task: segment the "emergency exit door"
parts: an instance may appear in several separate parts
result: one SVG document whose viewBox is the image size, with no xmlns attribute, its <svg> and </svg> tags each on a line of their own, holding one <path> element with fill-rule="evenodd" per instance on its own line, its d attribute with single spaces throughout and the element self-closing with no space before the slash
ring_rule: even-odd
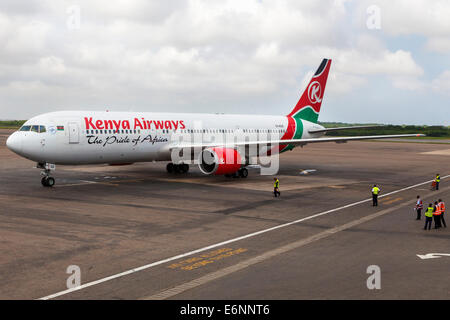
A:
<svg viewBox="0 0 450 320">
<path fill-rule="evenodd" d="M 76 123 L 73 122 L 69 123 L 69 142 L 70 144 L 74 144 L 79 143 L 79 128 L 77 123 Z"/>
</svg>

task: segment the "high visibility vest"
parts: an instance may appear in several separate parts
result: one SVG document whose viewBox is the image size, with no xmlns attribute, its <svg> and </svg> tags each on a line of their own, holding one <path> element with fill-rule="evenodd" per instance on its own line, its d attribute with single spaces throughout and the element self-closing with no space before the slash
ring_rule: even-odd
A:
<svg viewBox="0 0 450 320">
<path fill-rule="evenodd" d="M 437 175 L 435 180 L 436 182 L 440 182 L 440 177 L 441 176 Z"/>
<path fill-rule="evenodd" d="M 372 192 L 374 195 L 378 195 L 378 194 L 380 190 L 378 187 L 374 187 L 372 190 Z"/>
<path fill-rule="evenodd" d="M 445 213 L 445 203 L 444 202 L 440 202 L 438 205 L 440 206 L 440 209 L 441 213 Z"/>
<path fill-rule="evenodd" d="M 435 208 L 434 215 L 439 215 L 441 214 L 440 205 L 438 204 L 434 206 L 436 207 Z"/>
<path fill-rule="evenodd" d="M 279 186 L 279 180 L 277 179 L 274 184 L 274 188 L 278 188 Z"/>
<path fill-rule="evenodd" d="M 417 205 L 418 210 L 419 209 L 423 209 L 423 203 L 421 199 Z"/>
<path fill-rule="evenodd" d="M 433 207 L 428 207 L 426 213 L 425 211 L 425 216 L 428 217 L 432 217 L 433 215 Z"/>
</svg>

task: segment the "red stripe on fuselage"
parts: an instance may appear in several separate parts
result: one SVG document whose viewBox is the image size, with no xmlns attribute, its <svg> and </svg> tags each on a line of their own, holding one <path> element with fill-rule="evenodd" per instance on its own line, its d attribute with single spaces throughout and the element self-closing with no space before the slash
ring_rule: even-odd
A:
<svg viewBox="0 0 450 320">
<path fill-rule="evenodd" d="M 282 137 L 281 136 L 281 140 L 286 140 L 293 139 L 293 138 L 295 134 L 296 126 L 295 120 L 291 117 L 287 117 L 288 121 L 288 126 L 286 131 Z M 281 145 L 281 144 L 276 147 L 272 148 L 267 154 L 269 156 L 272 154 L 280 153 L 284 149 L 289 145 L 285 144 L 287 145 Z"/>
</svg>

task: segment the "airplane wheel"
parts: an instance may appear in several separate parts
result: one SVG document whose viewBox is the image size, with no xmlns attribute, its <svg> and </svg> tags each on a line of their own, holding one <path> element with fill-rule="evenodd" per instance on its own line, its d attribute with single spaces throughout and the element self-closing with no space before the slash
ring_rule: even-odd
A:
<svg viewBox="0 0 450 320">
<path fill-rule="evenodd" d="M 180 165 L 173 165 L 173 169 L 174 167 L 173 172 L 176 173 L 180 173 L 181 171 Z"/>
<path fill-rule="evenodd" d="M 173 173 L 174 171 L 174 164 L 172 163 L 168 163 L 166 167 L 167 172 L 169 173 Z"/>
<path fill-rule="evenodd" d="M 246 168 L 242 168 L 239 172 L 240 177 L 245 178 L 249 177 L 248 176 L 248 170 Z"/>
<path fill-rule="evenodd" d="M 54 186 L 55 182 L 55 179 L 52 177 L 43 177 L 41 180 L 42 185 L 46 187 L 50 187 Z"/>
<path fill-rule="evenodd" d="M 55 179 L 52 177 L 48 177 L 47 180 L 47 186 L 51 187 L 54 186 L 55 182 Z"/>
<path fill-rule="evenodd" d="M 181 165 L 182 171 L 183 173 L 187 173 L 189 170 L 189 165 L 187 164 L 183 164 Z"/>
</svg>

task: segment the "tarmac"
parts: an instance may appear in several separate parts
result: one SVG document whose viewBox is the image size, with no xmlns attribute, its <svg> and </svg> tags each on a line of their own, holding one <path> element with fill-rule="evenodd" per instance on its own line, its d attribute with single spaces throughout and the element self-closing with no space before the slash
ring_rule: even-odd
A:
<svg viewBox="0 0 450 320">
<path fill-rule="evenodd" d="M 187 174 L 168 174 L 165 170 L 166 163 L 142 163 L 125 166 L 56 166 L 54 188 L 41 187 L 39 170 L 34 168 L 35 164 L 14 154 L 5 147 L 5 140 L 12 130 L 0 130 L 0 239 L 0 299 L 327 299 L 450 299 L 450 228 L 423 230 L 424 220 L 416 221 L 413 208 L 417 194 L 422 195 L 425 205 L 440 198 L 450 205 L 450 153 L 447 146 L 441 144 L 385 142 L 361 142 L 312 144 L 281 155 L 279 174 L 281 198 L 273 197 L 273 176 L 260 175 L 258 169 L 251 169 L 247 179 L 202 175 L 194 165 Z M 372 207 L 370 190 L 375 182 L 382 190 L 378 207 Z M 81 286 L 70 287 L 72 273 L 66 272 L 78 267 L 81 275 Z M 430 191 L 430 183 L 437 172 L 443 177 L 439 191 Z"/>
</svg>

